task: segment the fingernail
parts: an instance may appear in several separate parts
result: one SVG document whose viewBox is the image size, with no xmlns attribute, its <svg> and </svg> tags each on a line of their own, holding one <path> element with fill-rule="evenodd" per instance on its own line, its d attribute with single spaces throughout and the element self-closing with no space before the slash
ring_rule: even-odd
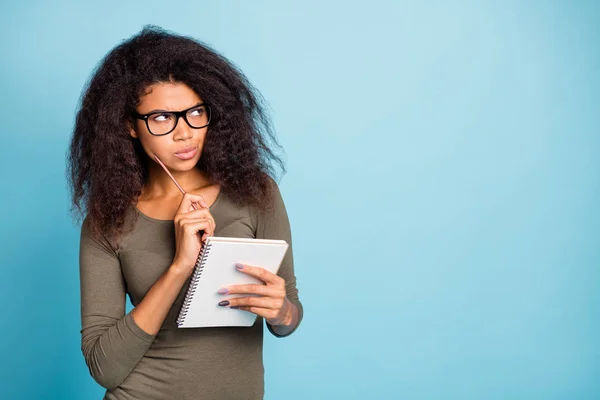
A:
<svg viewBox="0 0 600 400">
<path fill-rule="evenodd" d="M 235 263 L 237 264 L 235 265 L 237 269 L 241 270 L 244 267 L 243 264 L 239 263 Z"/>
<path fill-rule="evenodd" d="M 230 304 L 230 302 L 226 300 L 225 300 L 223 301 L 222 301 L 218 303 L 220 307 L 221 306 L 226 306 Z"/>
<path fill-rule="evenodd" d="M 223 289 L 219 289 L 218 292 L 220 294 L 226 294 L 228 293 L 228 289 L 226 288 L 221 288 Z"/>
</svg>

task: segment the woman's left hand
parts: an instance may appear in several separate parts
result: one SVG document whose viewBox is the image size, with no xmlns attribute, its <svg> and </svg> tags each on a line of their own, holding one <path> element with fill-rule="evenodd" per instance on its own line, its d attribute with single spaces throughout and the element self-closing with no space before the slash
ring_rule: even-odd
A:
<svg viewBox="0 0 600 400">
<path fill-rule="evenodd" d="M 291 325 L 293 316 L 292 311 L 293 306 L 286 296 L 285 280 L 279 276 L 270 272 L 263 268 L 244 264 L 237 264 L 236 267 L 239 271 L 255 277 L 264 282 L 264 284 L 253 284 L 233 285 L 222 289 L 217 293 L 224 294 L 256 294 L 252 296 L 231 298 L 227 300 L 220 302 L 219 305 L 230 307 L 251 312 L 265 318 L 266 322 L 272 325 Z M 225 293 L 223 289 L 228 289 Z"/>
</svg>

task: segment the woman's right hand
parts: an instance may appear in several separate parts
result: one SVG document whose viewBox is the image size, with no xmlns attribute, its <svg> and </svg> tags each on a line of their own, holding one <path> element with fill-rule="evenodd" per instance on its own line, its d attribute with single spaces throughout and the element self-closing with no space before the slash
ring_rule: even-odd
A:
<svg viewBox="0 0 600 400">
<path fill-rule="evenodd" d="M 190 193 L 185 193 L 177 211 L 174 217 L 176 248 L 175 256 L 173 260 L 173 264 L 177 270 L 183 272 L 187 277 L 191 274 L 197 260 L 203 242 L 210 236 L 214 234 L 216 228 L 216 224 L 203 197 Z M 194 210 L 192 203 L 200 206 L 198 210 Z M 198 231 L 205 231 L 201 238 Z"/>
</svg>

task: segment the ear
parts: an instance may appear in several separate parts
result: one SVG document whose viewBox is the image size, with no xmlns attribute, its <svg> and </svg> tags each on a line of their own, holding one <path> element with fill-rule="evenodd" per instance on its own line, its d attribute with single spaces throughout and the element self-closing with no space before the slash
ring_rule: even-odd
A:
<svg viewBox="0 0 600 400">
<path fill-rule="evenodd" d="M 128 121 L 127 124 L 129 131 L 130 136 L 133 138 L 137 139 L 138 137 L 137 133 L 134 128 L 132 123 L 130 122 L 132 121 Z"/>
</svg>

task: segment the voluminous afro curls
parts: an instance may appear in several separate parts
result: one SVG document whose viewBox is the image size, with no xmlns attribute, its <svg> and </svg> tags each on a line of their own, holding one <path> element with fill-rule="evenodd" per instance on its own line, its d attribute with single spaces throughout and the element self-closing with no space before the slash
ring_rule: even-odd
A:
<svg viewBox="0 0 600 400">
<path fill-rule="evenodd" d="M 262 211 L 272 206 L 271 197 L 275 174 L 273 162 L 285 172 L 283 161 L 271 150 L 272 145 L 280 148 L 271 126 L 262 97 L 237 67 L 209 46 L 196 39 L 171 33 L 152 25 L 146 25 L 141 31 L 112 49 L 100 62 L 86 84 L 80 100 L 67 162 L 69 183 L 72 193 L 72 209 L 87 214 L 93 235 L 98 238 L 104 236 L 113 245 L 118 246 L 116 239 L 122 233 L 127 209 L 141 193 L 147 178 L 147 157 L 139 141 L 129 136 L 130 116 L 148 86 L 160 82 L 180 82 L 186 84 L 211 106 L 213 116 L 207 132 L 201 157 L 196 167 L 206 172 L 237 203 L 257 206 Z"/>
</svg>

